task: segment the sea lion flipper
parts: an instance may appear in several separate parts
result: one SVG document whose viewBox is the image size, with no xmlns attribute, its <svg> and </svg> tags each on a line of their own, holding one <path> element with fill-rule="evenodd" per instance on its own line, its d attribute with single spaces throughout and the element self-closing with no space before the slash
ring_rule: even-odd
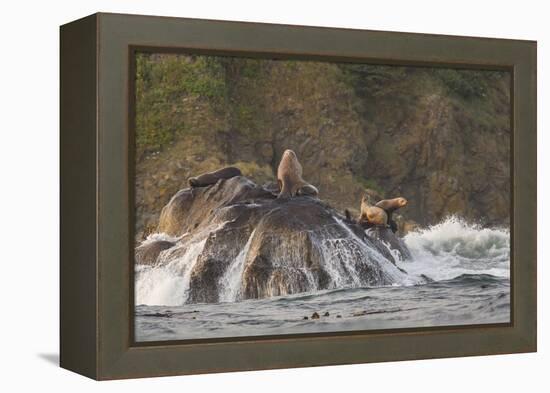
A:
<svg viewBox="0 0 550 393">
<path fill-rule="evenodd" d="M 289 198 L 292 197 L 292 194 L 287 185 L 283 182 L 282 181 L 282 186 L 280 189 L 280 191 L 277 197 L 279 199 Z"/>
<path fill-rule="evenodd" d="M 310 184 L 304 182 L 300 187 L 298 187 L 296 191 L 296 195 L 301 196 L 317 196 L 319 192 L 317 188 L 314 186 Z"/>
<path fill-rule="evenodd" d="M 346 220 L 351 221 L 353 221 L 351 215 L 350 211 L 347 209 L 346 208 L 344 212 L 345 214 Z"/>
<path fill-rule="evenodd" d="M 286 191 L 284 192 L 279 193 L 279 195 L 277 195 L 277 199 L 287 199 L 292 197 L 291 193 Z"/>
<path fill-rule="evenodd" d="M 393 233 L 396 233 L 398 231 L 398 227 L 396 222 L 392 219 L 390 220 L 389 221 L 389 226 Z"/>
</svg>

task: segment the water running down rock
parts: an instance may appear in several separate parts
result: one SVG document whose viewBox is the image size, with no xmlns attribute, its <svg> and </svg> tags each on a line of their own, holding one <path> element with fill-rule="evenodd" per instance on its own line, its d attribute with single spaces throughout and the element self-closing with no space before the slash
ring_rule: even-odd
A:
<svg viewBox="0 0 550 393">
<path fill-rule="evenodd" d="M 213 303 L 265 298 L 314 291 L 348 288 L 419 284 L 429 281 L 424 275 L 411 275 L 396 265 L 396 260 L 410 258 L 410 253 L 403 241 L 386 228 L 374 227 L 366 233 L 361 226 L 347 220 L 337 211 L 316 197 L 304 196 L 280 200 L 269 190 L 257 185 L 245 177 L 239 176 L 222 180 L 209 187 L 181 189 L 162 210 L 157 233 L 136 248 L 136 304 L 182 305 L 188 303 Z"/>
</svg>

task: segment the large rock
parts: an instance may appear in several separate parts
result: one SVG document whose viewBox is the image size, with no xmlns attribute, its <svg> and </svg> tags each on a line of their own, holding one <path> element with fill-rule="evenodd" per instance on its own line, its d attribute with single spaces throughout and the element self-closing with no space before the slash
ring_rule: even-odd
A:
<svg viewBox="0 0 550 393">
<path fill-rule="evenodd" d="M 240 209 L 238 204 L 243 205 L 253 202 L 256 198 L 269 199 L 276 198 L 271 192 L 260 187 L 244 177 L 239 176 L 226 180 L 221 180 L 209 187 L 188 188 L 178 191 L 164 208 L 162 209 L 159 222 L 158 231 L 169 235 L 178 236 L 197 229 L 198 227 L 210 224 L 213 220 L 219 222 L 223 218 L 230 218 L 231 214 L 236 214 L 247 210 Z M 219 210 L 220 208 L 234 206 L 231 212 Z"/>
<path fill-rule="evenodd" d="M 158 230 L 168 235 L 180 237 L 167 251 L 164 243 L 147 242 L 136 249 L 137 262 L 158 267 L 167 266 L 179 272 L 187 289 L 186 302 L 215 302 L 268 297 L 310 291 L 346 287 L 390 285 L 412 279 L 395 265 L 395 252 L 408 256 L 406 246 L 389 229 L 380 229 L 370 236 L 357 224 L 345 220 L 341 214 L 319 199 L 306 196 L 278 200 L 271 191 L 257 185 L 245 177 L 241 176 L 219 181 L 213 186 L 180 190 L 162 210 Z M 156 261 L 149 260 L 154 253 L 163 256 Z M 148 246 L 153 250 L 142 250 Z"/>
<path fill-rule="evenodd" d="M 171 241 L 159 239 L 155 239 L 146 241 L 140 245 L 135 249 L 135 256 L 136 264 L 141 265 L 147 265 L 151 266 L 155 265 L 161 252 L 168 249 L 173 248 L 176 243 Z"/>
<path fill-rule="evenodd" d="M 394 234 L 390 228 L 386 227 L 372 227 L 367 230 L 367 234 L 371 236 L 371 237 L 380 241 L 392 252 L 392 256 L 396 259 L 403 260 L 412 259 L 412 255 L 403 240 L 399 237 Z"/>
</svg>

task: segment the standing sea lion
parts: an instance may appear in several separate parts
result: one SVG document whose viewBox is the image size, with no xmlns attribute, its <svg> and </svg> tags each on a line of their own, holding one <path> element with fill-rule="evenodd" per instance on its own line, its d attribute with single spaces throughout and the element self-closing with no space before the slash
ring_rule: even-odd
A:
<svg viewBox="0 0 550 393">
<path fill-rule="evenodd" d="M 383 209 L 387 214 L 389 224 L 393 232 L 397 232 L 397 226 L 396 222 L 392 218 L 392 213 L 396 210 L 407 205 L 408 201 L 402 197 L 397 198 L 381 200 L 375 206 Z"/>
<path fill-rule="evenodd" d="M 370 199 L 369 195 L 363 195 L 361 202 L 361 213 L 358 222 L 360 224 L 367 224 L 367 228 L 376 225 L 381 225 L 386 226 L 388 223 L 388 216 L 385 210 L 379 207 L 372 205 Z"/>
<path fill-rule="evenodd" d="M 215 171 L 202 174 L 198 176 L 189 178 L 188 182 L 191 187 L 203 187 L 214 184 L 220 179 L 227 179 L 238 176 L 242 175 L 240 169 L 233 167 L 226 167 Z"/>
<path fill-rule="evenodd" d="M 318 191 L 316 187 L 306 182 L 302 178 L 302 167 L 298 160 L 294 151 L 287 149 L 283 154 L 277 172 L 277 178 L 280 190 L 278 198 L 285 198 L 303 195 L 315 196 L 318 195 Z"/>
</svg>

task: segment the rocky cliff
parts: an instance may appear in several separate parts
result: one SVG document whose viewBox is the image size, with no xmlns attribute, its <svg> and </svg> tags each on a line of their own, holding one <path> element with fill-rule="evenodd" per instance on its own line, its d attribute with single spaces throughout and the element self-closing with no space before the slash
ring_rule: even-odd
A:
<svg viewBox="0 0 550 393">
<path fill-rule="evenodd" d="M 356 214 L 365 189 L 380 197 L 405 196 L 410 202 L 401 214 L 423 225 L 435 223 L 447 215 L 455 214 L 490 225 L 509 224 L 510 187 L 510 75 L 505 72 L 386 66 L 172 55 L 142 54 L 137 58 L 136 200 L 137 240 L 155 230 L 161 209 L 179 189 L 184 188 L 188 177 L 227 165 L 235 165 L 258 184 L 274 180 L 278 161 L 286 148 L 296 150 L 304 169 L 304 178 L 319 188 L 321 199 L 338 209 L 351 208 Z"/>
</svg>

